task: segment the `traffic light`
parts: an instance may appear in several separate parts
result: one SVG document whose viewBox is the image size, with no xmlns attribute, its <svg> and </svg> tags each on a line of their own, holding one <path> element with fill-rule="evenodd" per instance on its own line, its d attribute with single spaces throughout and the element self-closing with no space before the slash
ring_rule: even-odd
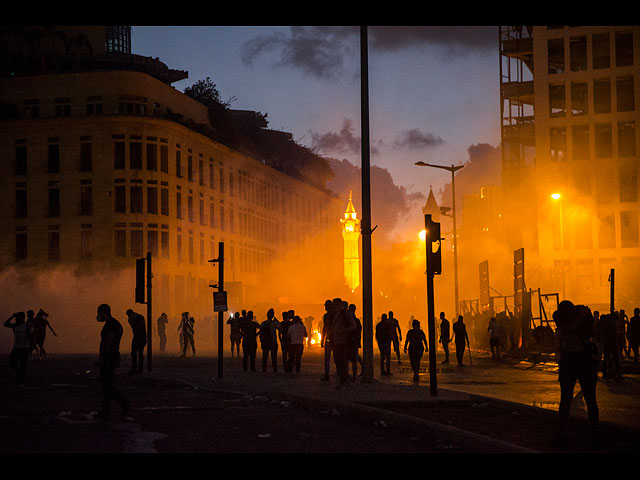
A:
<svg viewBox="0 0 640 480">
<path fill-rule="evenodd" d="M 145 258 L 136 259 L 136 275 L 135 298 L 135 303 L 146 303 L 145 300 Z"/>
<path fill-rule="evenodd" d="M 440 223 L 431 221 L 431 215 L 425 215 L 426 243 L 427 269 L 430 274 L 438 275 L 442 273 L 441 250 L 441 238 Z"/>
</svg>

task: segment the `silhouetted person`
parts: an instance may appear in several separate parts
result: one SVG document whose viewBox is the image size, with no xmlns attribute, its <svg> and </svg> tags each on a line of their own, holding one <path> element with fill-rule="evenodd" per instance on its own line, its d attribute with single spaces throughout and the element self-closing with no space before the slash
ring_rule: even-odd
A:
<svg viewBox="0 0 640 480">
<path fill-rule="evenodd" d="M 489 340 L 491 352 L 494 359 L 500 360 L 500 329 L 498 325 L 495 317 L 491 317 L 489 323 L 487 331 L 488 331 L 490 336 Z"/>
<path fill-rule="evenodd" d="M 288 360 L 289 350 L 289 344 L 288 329 L 292 323 L 295 313 L 293 310 L 289 310 L 282 313 L 282 320 L 280 323 L 280 327 L 278 335 L 279 337 L 282 353 L 282 362 L 285 372 L 289 371 L 289 364 Z"/>
<path fill-rule="evenodd" d="M 343 302 L 340 298 L 333 299 L 333 321 L 332 344 L 334 361 L 339 382 L 336 388 L 341 388 L 348 382 L 349 335 L 356 327 L 353 319 L 347 313 L 347 302 Z"/>
<path fill-rule="evenodd" d="M 599 431 L 599 412 L 596 400 L 597 368 L 597 361 L 592 354 L 596 347 L 593 341 L 595 330 L 591 313 L 586 306 L 575 306 L 569 301 L 565 300 L 559 303 L 557 310 L 553 314 L 559 336 L 560 356 L 558 364 L 561 395 L 559 410 L 559 417 L 558 434 L 554 442 L 555 446 L 564 446 L 566 442 L 567 430 L 573 393 L 576 382 L 579 382 L 587 408 L 594 440 L 598 440 Z"/>
<path fill-rule="evenodd" d="M 358 364 L 361 364 L 361 373 L 363 362 L 359 354 L 359 349 L 361 348 L 362 326 L 360 319 L 355 315 L 356 307 L 354 304 L 350 304 L 348 308 L 348 314 L 352 317 L 355 327 L 349 335 L 349 354 L 348 359 L 352 366 L 352 379 L 356 381 Z"/>
<path fill-rule="evenodd" d="M 626 343 L 626 331 L 629 319 L 622 308 L 616 317 L 617 339 L 617 343 L 619 351 L 619 357 L 621 362 L 624 355 L 629 356 L 629 352 Z"/>
<path fill-rule="evenodd" d="M 252 372 L 256 372 L 256 365 L 255 365 L 257 346 L 257 337 L 260 327 L 260 323 L 256 322 L 253 316 L 253 311 L 249 311 L 241 318 L 240 331 L 242 339 L 243 357 L 243 370 L 247 371 L 250 366 Z"/>
<path fill-rule="evenodd" d="M 181 332 L 183 338 L 182 347 L 182 353 L 181 357 L 186 357 L 186 353 L 189 346 L 191 346 L 192 354 L 195 358 L 196 353 L 194 336 L 195 334 L 195 319 L 189 315 L 189 312 L 183 312 L 182 315 L 181 322 L 178 328 Z"/>
<path fill-rule="evenodd" d="M 168 319 L 166 313 L 163 312 L 157 319 L 157 330 L 160 341 L 159 346 L 159 351 L 164 352 L 166 348 L 166 339 L 167 341 L 166 332 L 166 326 L 168 323 Z"/>
<path fill-rule="evenodd" d="M 325 307 L 325 314 L 323 315 L 321 337 L 321 345 L 324 349 L 324 373 L 322 380 L 329 381 L 330 361 L 332 353 L 332 342 L 333 320 L 333 302 L 330 300 L 326 300 L 324 305 Z"/>
<path fill-rule="evenodd" d="M 33 319 L 33 323 L 35 342 L 35 346 L 38 358 L 46 358 L 46 351 L 44 347 L 45 340 L 46 338 L 47 328 L 49 328 L 56 338 L 58 336 L 48 321 L 48 316 L 49 314 L 40 309 Z"/>
<path fill-rule="evenodd" d="M 131 346 L 131 356 L 132 364 L 130 373 L 143 373 L 144 349 L 147 340 L 146 335 L 146 329 L 144 316 L 135 312 L 131 309 L 127 309 L 126 313 L 128 317 L 128 322 L 132 328 L 133 336 Z"/>
<path fill-rule="evenodd" d="M 312 316 L 307 316 L 306 318 L 305 316 L 304 324 L 307 331 L 308 335 L 305 342 L 307 346 L 309 346 L 310 340 L 313 334 L 313 323 L 314 317 Z"/>
<path fill-rule="evenodd" d="M 240 357 L 240 346 L 242 337 L 240 331 L 240 327 L 241 319 L 240 312 L 236 312 L 235 315 L 230 316 L 226 323 L 230 325 L 230 338 L 231 350 L 232 358 L 234 355 L 234 346 L 238 357 Z"/>
<path fill-rule="evenodd" d="M 101 304 L 97 310 L 97 321 L 104 323 L 100 336 L 99 358 L 97 364 L 100 370 L 100 381 L 103 394 L 101 409 L 93 418 L 100 420 L 105 420 L 109 418 L 111 401 L 112 399 L 118 403 L 122 410 L 122 418 L 126 417 L 131 407 L 131 403 L 113 384 L 115 373 L 117 368 L 120 364 L 120 343 L 123 333 L 123 328 L 119 321 L 111 316 L 111 310 L 109 304 Z"/>
<path fill-rule="evenodd" d="M 391 329 L 388 323 L 387 314 L 382 314 L 380 322 L 376 325 L 375 336 L 380 353 L 380 360 L 381 374 L 382 376 L 391 375 L 390 368 L 391 343 L 392 339 Z"/>
<path fill-rule="evenodd" d="M 619 355 L 617 323 L 615 313 L 601 315 L 601 321 L 603 341 L 603 363 L 602 368 L 603 374 L 603 378 L 607 379 L 613 376 L 615 380 L 620 380 L 621 376 L 620 356 Z"/>
<path fill-rule="evenodd" d="M 400 344 L 402 337 L 400 326 L 398 320 L 394 316 L 393 311 L 388 311 L 388 319 L 389 325 L 391 329 L 392 341 L 393 347 L 398 359 L 398 363 L 401 363 L 400 352 Z"/>
<path fill-rule="evenodd" d="M 299 373 L 301 364 L 302 355 L 303 355 L 305 339 L 307 338 L 308 333 L 299 316 L 294 315 L 293 320 L 287 331 L 287 335 L 289 338 L 288 346 L 289 348 L 288 363 L 287 371 L 292 373 L 294 366 L 296 373 Z"/>
<path fill-rule="evenodd" d="M 263 353 L 262 360 L 262 371 L 266 373 L 267 369 L 268 358 L 271 354 L 273 372 L 276 373 L 277 369 L 278 335 L 279 329 L 279 323 L 275 316 L 274 309 L 270 308 L 267 313 L 267 318 L 260 326 L 259 336 Z"/>
<path fill-rule="evenodd" d="M 449 344 L 452 340 L 451 335 L 450 323 L 445 317 L 445 313 L 441 311 L 440 316 L 441 321 L 440 326 L 440 334 L 439 343 L 441 343 L 445 354 L 445 359 L 441 362 L 444 364 L 449 364 Z"/>
<path fill-rule="evenodd" d="M 28 359 L 31 347 L 33 335 L 33 326 L 25 320 L 25 312 L 16 312 L 3 323 L 5 327 L 13 329 L 14 337 L 13 346 L 9 358 L 9 365 L 17 374 L 18 384 L 23 385 L 26 379 Z"/>
<path fill-rule="evenodd" d="M 629 321 L 627 329 L 627 338 L 629 345 L 629 349 L 633 352 L 634 356 L 634 363 L 638 362 L 639 353 L 640 337 L 640 308 L 634 308 L 634 315 Z"/>
<path fill-rule="evenodd" d="M 419 377 L 420 361 L 425 351 L 428 351 L 428 345 L 424 331 L 420 327 L 420 322 L 415 318 L 412 323 L 412 329 L 407 332 L 404 347 L 405 354 L 408 351 L 409 356 L 412 369 L 414 374 L 413 379 L 414 382 L 419 382 Z"/>
<path fill-rule="evenodd" d="M 463 316 L 459 314 L 458 320 L 453 325 L 454 337 L 454 341 L 456 348 L 456 355 L 458 366 L 464 366 L 463 361 L 465 346 L 469 346 L 469 340 L 465 325 L 463 321 Z"/>
<path fill-rule="evenodd" d="M 26 323 L 29 324 L 30 328 L 32 332 L 30 343 L 29 355 L 31 356 L 33 353 L 37 348 L 35 336 L 35 328 L 34 326 L 35 314 L 33 310 L 29 309 L 26 313 Z"/>
</svg>

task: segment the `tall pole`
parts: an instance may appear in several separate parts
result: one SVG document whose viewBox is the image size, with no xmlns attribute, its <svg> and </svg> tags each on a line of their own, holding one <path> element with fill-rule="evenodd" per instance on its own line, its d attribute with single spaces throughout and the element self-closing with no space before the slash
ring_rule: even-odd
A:
<svg viewBox="0 0 640 480">
<path fill-rule="evenodd" d="M 149 251 L 146 258 L 147 290 L 147 361 L 147 369 L 150 373 L 152 370 L 152 340 L 153 336 L 152 333 L 152 265 L 151 254 Z"/>
<path fill-rule="evenodd" d="M 363 295 L 363 382 L 370 384 L 373 380 L 373 323 L 372 300 L 371 232 L 370 181 L 370 167 L 368 85 L 368 39 L 366 26 L 360 26 L 361 73 L 361 128 L 362 158 L 361 162 L 362 202 L 362 216 L 361 227 L 363 263 L 362 261 Z"/>
<path fill-rule="evenodd" d="M 457 319 L 459 312 L 459 303 L 458 280 L 458 258 L 457 260 L 458 253 L 457 240 L 456 217 L 456 205 L 455 182 L 455 168 L 452 164 L 451 168 L 452 188 L 452 210 L 453 232 L 454 263 L 454 294 L 456 318 Z"/>
<path fill-rule="evenodd" d="M 434 286 L 434 275 L 433 266 L 429 263 L 430 252 L 434 240 L 440 240 L 434 237 L 431 215 L 425 213 L 426 247 L 426 253 L 425 257 L 426 261 L 427 303 L 427 318 L 428 332 L 430 375 L 430 396 L 437 396 L 437 374 L 436 355 L 435 326 Z"/>
<path fill-rule="evenodd" d="M 222 379 L 223 375 L 223 330 L 224 326 L 223 319 L 224 312 L 219 310 L 218 315 L 218 379 Z M 218 281 L 218 292 L 224 292 L 224 242 L 219 242 L 219 247 L 218 264 L 219 268 Z"/>
</svg>

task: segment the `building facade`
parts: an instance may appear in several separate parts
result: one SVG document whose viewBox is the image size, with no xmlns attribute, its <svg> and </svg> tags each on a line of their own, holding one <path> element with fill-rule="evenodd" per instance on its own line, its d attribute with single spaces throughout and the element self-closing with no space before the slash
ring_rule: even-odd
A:
<svg viewBox="0 0 640 480">
<path fill-rule="evenodd" d="M 640 51 L 640 26 L 534 26 L 530 27 L 500 27 L 503 178 L 503 195 L 510 206 L 505 219 L 508 231 L 523 234 L 510 237 L 513 248 L 523 247 L 537 259 L 536 282 L 545 289 L 558 291 L 563 298 L 600 307 L 609 303 L 611 269 L 615 272 L 616 305 L 629 308 L 637 302 L 640 261 L 640 206 L 638 192 L 639 145 Z"/>
<path fill-rule="evenodd" d="M 75 70 L 48 66 L 36 69 L 36 61 L 10 63 L 11 55 L 3 55 L 3 74 L 0 78 L 0 159 L 1 197 L 0 230 L 4 239 L 0 248 L 0 267 L 39 271 L 64 266 L 73 268 L 78 274 L 134 268 L 135 260 L 151 252 L 154 263 L 154 309 L 176 315 L 185 310 L 201 315 L 211 312 L 211 285 L 217 282 L 217 270 L 209 260 L 217 257 L 219 241 L 225 243 L 225 283 L 231 309 L 273 300 L 286 291 L 291 301 L 326 297 L 323 291 L 289 291 L 286 282 L 275 283 L 272 278 L 324 278 L 327 287 L 342 280 L 340 232 L 334 221 L 341 207 L 331 192 L 289 175 L 257 159 L 219 143 L 205 133 L 210 121 L 208 107 L 171 87 L 171 82 L 185 77 L 185 72 L 172 71 L 156 60 L 130 55 L 130 29 L 111 27 L 80 27 L 76 37 L 67 29 L 64 38 L 84 38 L 86 59 L 75 63 Z M 326 261 L 313 263 L 313 271 L 300 271 L 300 265 L 321 254 Z M 17 34 L 4 32 L 3 48 L 8 49 L 8 37 L 15 39 Z"/>
</svg>

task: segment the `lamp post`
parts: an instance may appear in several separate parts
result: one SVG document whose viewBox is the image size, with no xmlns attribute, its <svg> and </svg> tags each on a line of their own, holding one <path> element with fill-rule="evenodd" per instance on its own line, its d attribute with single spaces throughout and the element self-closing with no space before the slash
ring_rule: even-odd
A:
<svg viewBox="0 0 640 480">
<path fill-rule="evenodd" d="M 456 318 L 458 317 L 459 313 L 458 277 L 457 250 L 457 241 L 456 218 L 455 193 L 455 172 L 463 168 L 465 165 L 453 166 L 455 165 L 445 166 L 430 164 L 420 161 L 419 161 L 414 164 L 420 166 L 425 166 L 443 169 L 451 172 L 452 186 L 452 210 L 453 232 L 454 265 L 454 294 Z"/>
<path fill-rule="evenodd" d="M 552 199 L 559 202 L 560 222 L 560 240 L 561 260 L 562 282 L 562 291 L 563 301 L 566 297 L 565 286 L 565 268 L 564 247 L 563 216 L 562 199 L 562 195 L 559 193 L 552 193 L 550 196 Z"/>
</svg>

